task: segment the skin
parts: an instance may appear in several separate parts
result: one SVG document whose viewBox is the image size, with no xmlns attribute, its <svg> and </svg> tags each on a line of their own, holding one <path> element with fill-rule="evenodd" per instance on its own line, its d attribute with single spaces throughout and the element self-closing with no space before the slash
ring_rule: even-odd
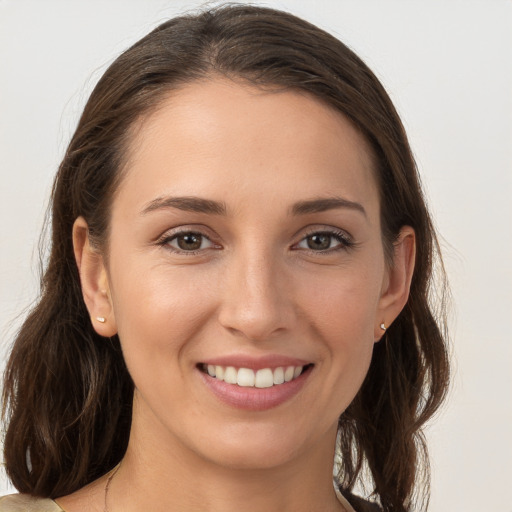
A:
<svg viewBox="0 0 512 512">
<path fill-rule="evenodd" d="M 176 90 L 134 132 L 125 175 L 113 201 L 108 259 L 89 244 L 85 219 L 76 219 L 73 236 L 84 296 L 96 331 L 104 336 L 119 334 L 125 358 L 136 387 L 132 429 L 127 453 L 109 488 L 109 512 L 138 510 L 271 511 L 311 511 L 321 502 L 325 510 L 343 510 L 332 489 L 332 472 L 337 420 L 356 394 L 368 370 L 374 345 L 382 337 L 381 322 L 389 326 L 407 301 L 414 260 L 414 231 L 404 226 L 394 249 L 393 265 L 386 265 L 381 238 L 378 192 L 368 145 L 347 119 L 310 96 L 293 91 L 264 91 L 241 82 L 212 78 Z M 300 391 L 279 406 L 260 411 L 243 410 L 220 401 L 207 387 L 197 364 L 212 358 L 233 354 L 258 357 L 271 354 L 299 358 L 313 365 Z M 74 494 L 57 500 L 69 512 L 104 509 L 105 477 Z M 186 211 L 161 204 L 161 198 L 191 196 L 223 203 L 225 214 Z M 310 213 L 292 214 L 293 206 L 302 201 L 337 197 L 351 204 Z M 177 231 L 201 232 L 200 248 L 192 253 L 178 248 Z M 327 248 L 310 247 L 314 233 L 323 233 Z"/>
</svg>

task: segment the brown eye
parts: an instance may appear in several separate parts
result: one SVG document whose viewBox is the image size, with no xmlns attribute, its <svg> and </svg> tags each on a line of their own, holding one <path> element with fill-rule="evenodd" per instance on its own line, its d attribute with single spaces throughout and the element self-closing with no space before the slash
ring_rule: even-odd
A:
<svg viewBox="0 0 512 512">
<path fill-rule="evenodd" d="M 174 251 L 192 252 L 212 247 L 212 242 L 205 236 L 200 233 L 190 232 L 182 232 L 171 237 L 164 241 L 165 244 L 171 247 Z"/>
<path fill-rule="evenodd" d="M 306 238 L 308 248 L 314 250 L 324 250 L 329 249 L 331 245 L 332 235 L 324 234 L 314 234 Z"/>
<path fill-rule="evenodd" d="M 180 235 L 176 238 L 177 242 L 179 248 L 183 250 L 196 250 L 200 248 L 202 243 L 202 236 L 192 233 L 187 233 L 189 234 Z"/>
<path fill-rule="evenodd" d="M 335 230 L 337 231 L 321 231 L 312 233 L 306 236 L 297 244 L 296 248 L 300 249 L 304 249 L 315 252 L 322 253 L 330 253 L 334 251 L 352 248 L 354 244 L 349 235 L 342 231 Z"/>
</svg>

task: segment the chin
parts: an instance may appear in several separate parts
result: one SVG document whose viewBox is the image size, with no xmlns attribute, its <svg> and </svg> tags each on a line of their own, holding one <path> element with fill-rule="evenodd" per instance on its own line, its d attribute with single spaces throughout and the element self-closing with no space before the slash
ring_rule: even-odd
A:
<svg viewBox="0 0 512 512">
<path fill-rule="evenodd" d="M 276 443 L 268 443 L 265 445 L 253 443 L 245 443 L 241 442 L 242 446 L 231 442 L 229 446 L 217 446 L 214 452 L 210 451 L 207 456 L 211 462 L 228 469 L 235 470 L 245 470 L 249 471 L 268 470 L 286 465 L 297 457 L 297 447 L 293 446 L 277 446 Z"/>
<path fill-rule="evenodd" d="M 203 456 L 211 462 L 227 469 L 240 470 L 266 470 L 285 466 L 315 450 L 319 441 L 318 432 L 305 435 L 308 430 L 293 429 L 288 425 L 277 423 L 258 424 L 255 422 L 249 425 L 233 425 L 222 428 L 220 433 L 212 438 L 212 429 L 207 440 L 203 439 L 200 446 L 196 445 L 197 452 L 202 452 Z M 334 444 L 336 427 L 333 428 L 332 442 L 327 442 L 331 451 Z"/>
</svg>

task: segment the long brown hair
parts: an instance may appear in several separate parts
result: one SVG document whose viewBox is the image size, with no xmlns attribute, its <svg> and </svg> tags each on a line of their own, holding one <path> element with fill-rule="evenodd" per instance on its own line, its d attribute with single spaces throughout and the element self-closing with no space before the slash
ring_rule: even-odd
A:
<svg viewBox="0 0 512 512">
<path fill-rule="evenodd" d="M 95 333 L 84 304 L 72 246 L 72 224 L 79 215 L 85 218 L 95 241 L 104 249 L 108 246 L 109 207 L 122 175 L 122 167 L 134 122 L 154 109 L 173 88 L 215 74 L 246 80 L 256 85 L 305 91 L 344 114 L 360 131 L 372 147 L 377 179 L 380 187 L 382 236 L 388 256 L 402 225 L 412 226 L 416 232 L 417 254 L 409 301 L 376 348 L 366 380 L 356 397 L 339 419 L 339 488 L 350 493 L 366 472 L 370 472 L 370 494 L 385 510 L 406 511 L 428 501 L 428 459 L 420 428 L 436 412 L 446 393 L 449 371 L 446 344 L 443 294 L 447 287 L 442 278 L 434 290 L 434 262 L 440 261 L 435 233 L 421 190 L 416 168 L 403 126 L 386 92 L 369 68 L 341 42 L 320 29 L 292 15 L 266 8 L 234 4 L 168 20 L 122 54 L 107 70 L 92 93 L 57 174 L 52 193 L 52 230 L 51 253 L 42 281 L 40 298 L 18 333 L 5 373 L 3 416 L 7 423 L 4 451 L 7 474 L 19 491 L 52 498 L 69 494 L 107 472 L 122 458 L 129 438 L 133 384 L 124 363 L 117 335 L 107 340 Z M 443 276 L 442 264 L 437 266 L 438 274 Z"/>
</svg>

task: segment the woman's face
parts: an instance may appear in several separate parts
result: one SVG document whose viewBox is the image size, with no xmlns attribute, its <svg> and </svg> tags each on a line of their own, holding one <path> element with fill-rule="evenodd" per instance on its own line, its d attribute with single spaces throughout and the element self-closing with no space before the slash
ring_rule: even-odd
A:
<svg viewBox="0 0 512 512">
<path fill-rule="evenodd" d="M 155 444 L 231 467 L 271 467 L 333 447 L 338 417 L 353 400 L 366 375 L 381 322 L 389 322 L 389 272 L 385 264 L 380 229 L 378 192 L 366 142 L 345 118 L 317 100 L 299 92 L 271 92 L 224 79 L 211 79 L 188 85 L 173 93 L 138 128 L 132 142 L 126 174 L 113 201 L 107 275 L 110 306 L 105 327 L 119 334 L 126 362 L 136 388 L 132 435 L 154 439 Z"/>
</svg>

